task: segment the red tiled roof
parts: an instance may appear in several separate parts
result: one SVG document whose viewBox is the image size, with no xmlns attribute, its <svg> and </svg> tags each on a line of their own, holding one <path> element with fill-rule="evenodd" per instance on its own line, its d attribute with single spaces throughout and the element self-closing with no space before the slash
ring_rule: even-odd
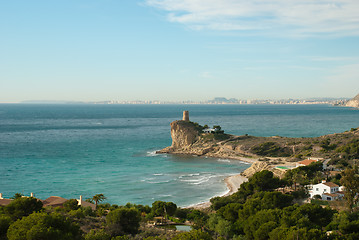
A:
<svg viewBox="0 0 359 240">
<path fill-rule="evenodd" d="M 317 160 L 308 159 L 298 162 L 298 164 L 302 164 L 306 166 L 307 166 L 312 163 L 315 162 L 317 162 Z"/>
<path fill-rule="evenodd" d="M 96 207 L 96 205 L 94 204 L 89 202 L 83 201 L 82 202 L 81 206 L 84 207 L 91 207 L 94 211 Z"/>
<path fill-rule="evenodd" d="M 336 193 L 323 193 L 323 195 L 334 197 L 338 197 L 340 196 Z"/>
<path fill-rule="evenodd" d="M 50 197 L 45 200 L 43 200 L 43 203 L 44 207 L 49 206 L 62 206 L 67 200 L 67 199 L 60 197 L 56 196 L 52 196 Z"/>
<path fill-rule="evenodd" d="M 0 206 L 6 206 L 6 205 L 10 204 L 13 199 L 0 199 Z"/>
<path fill-rule="evenodd" d="M 326 183 L 322 183 L 325 185 L 332 188 L 333 187 L 340 187 L 336 184 L 331 182 L 324 182 Z"/>
</svg>

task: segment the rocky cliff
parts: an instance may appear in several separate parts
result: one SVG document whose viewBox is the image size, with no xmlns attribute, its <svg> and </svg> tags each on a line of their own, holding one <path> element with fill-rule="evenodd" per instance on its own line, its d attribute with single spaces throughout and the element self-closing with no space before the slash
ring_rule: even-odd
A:
<svg viewBox="0 0 359 240">
<path fill-rule="evenodd" d="M 355 149 L 359 148 L 359 128 L 353 128 L 349 131 L 312 138 L 291 138 L 275 136 L 271 137 L 237 136 L 222 133 L 203 133 L 203 127 L 194 122 L 179 120 L 171 123 L 171 129 L 172 145 L 157 152 L 160 153 L 181 154 L 214 157 L 219 158 L 236 159 L 253 163 L 257 162 L 243 174 L 248 177 L 254 173 L 266 169 L 271 170 L 276 176 L 281 176 L 285 173 L 274 166 L 283 165 L 290 166 L 301 160 L 310 157 L 318 158 L 355 159 L 359 159 L 359 153 L 351 149 Z M 353 99 L 359 102 L 359 95 Z"/>
<path fill-rule="evenodd" d="M 346 104 L 346 106 L 351 107 L 359 108 L 359 93 L 358 95 L 353 98 L 354 99 L 349 100 Z"/>
<path fill-rule="evenodd" d="M 170 124 L 171 128 L 171 131 L 172 145 L 158 152 L 163 153 L 171 153 L 186 152 L 190 152 L 192 144 L 198 141 L 199 136 L 200 136 L 198 128 L 194 123 L 188 121 L 178 120 L 179 121 L 175 121 Z"/>
</svg>

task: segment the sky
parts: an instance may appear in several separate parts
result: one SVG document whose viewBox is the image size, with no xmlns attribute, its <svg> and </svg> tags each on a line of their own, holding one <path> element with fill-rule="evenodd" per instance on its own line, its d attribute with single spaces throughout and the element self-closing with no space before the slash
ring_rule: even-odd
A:
<svg viewBox="0 0 359 240">
<path fill-rule="evenodd" d="M 359 93 L 359 0 L 60 0 L 0 0 L 0 102 L 20 102 L 26 100 L 51 100 L 84 101 L 124 100 L 201 101 L 219 97 L 243 99 L 272 99 L 326 97 L 353 97 Z"/>
</svg>

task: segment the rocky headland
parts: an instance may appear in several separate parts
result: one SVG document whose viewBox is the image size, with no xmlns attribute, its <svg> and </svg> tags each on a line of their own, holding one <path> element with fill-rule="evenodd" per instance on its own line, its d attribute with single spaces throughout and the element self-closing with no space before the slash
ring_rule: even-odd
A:
<svg viewBox="0 0 359 240">
<path fill-rule="evenodd" d="M 307 158 L 317 158 L 326 159 L 331 158 L 335 161 L 339 161 L 347 156 L 351 154 L 359 154 L 355 152 L 355 146 L 359 145 L 359 130 L 355 128 L 345 132 L 310 138 L 292 138 L 276 136 L 270 137 L 259 137 L 246 135 L 238 136 L 226 134 L 222 131 L 217 131 L 208 132 L 199 124 L 186 120 L 178 120 L 171 123 L 171 129 L 172 145 L 157 152 L 159 153 L 180 154 L 235 159 L 252 163 L 251 167 L 242 173 L 244 176 L 249 177 L 256 172 L 266 169 L 273 171 L 275 175 L 281 176 L 285 173 L 279 169 L 274 167 L 279 165 L 284 166 L 295 166 L 295 163 Z"/>
<path fill-rule="evenodd" d="M 357 95 L 352 99 L 348 101 L 345 105 L 345 106 L 350 107 L 359 108 L 359 94 Z"/>
</svg>

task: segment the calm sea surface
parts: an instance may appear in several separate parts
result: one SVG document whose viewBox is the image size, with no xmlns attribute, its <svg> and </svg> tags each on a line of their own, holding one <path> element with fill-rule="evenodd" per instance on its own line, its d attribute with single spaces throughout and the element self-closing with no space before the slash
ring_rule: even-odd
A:
<svg viewBox="0 0 359 240">
<path fill-rule="evenodd" d="M 190 119 L 203 125 L 221 125 L 225 132 L 237 135 L 247 134 L 259 136 L 269 136 L 278 135 L 292 137 L 310 137 L 345 131 L 359 126 L 359 110 L 323 105 L 111 105 L 40 105 L 18 104 L 0 104 L 0 190 L 6 198 L 18 192 L 28 195 L 32 192 L 38 197 L 43 199 L 53 195 L 68 198 L 78 198 L 79 194 L 87 198 L 102 192 L 111 204 L 124 204 L 128 202 L 140 204 L 150 204 L 156 200 L 173 201 L 181 207 L 205 201 L 214 196 L 224 194 L 227 190 L 223 180 L 226 176 L 238 173 L 250 166 L 238 161 L 213 158 L 185 157 L 166 155 L 155 155 L 155 151 L 171 145 L 170 128 L 169 124 L 174 120 L 181 119 L 183 110 L 190 110 Z"/>
</svg>

